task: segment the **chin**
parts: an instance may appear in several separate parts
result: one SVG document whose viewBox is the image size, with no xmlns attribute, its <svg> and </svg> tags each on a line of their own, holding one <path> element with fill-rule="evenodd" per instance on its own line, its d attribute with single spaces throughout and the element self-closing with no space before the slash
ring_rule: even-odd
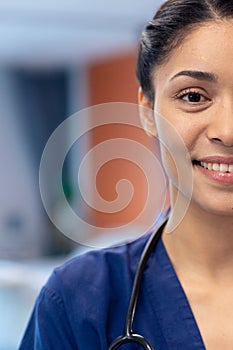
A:
<svg viewBox="0 0 233 350">
<path fill-rule="evenodd" d="M 221 203 L 220 201 L 216 202 L 215 201 L 211 203 L 207 203 L 203 202 L 201 204 L 197 202 L 193 205 L 196 207 L 197 207 L 200 214 L 200 216 L 202 211 L 203 215 L 225 217 L 223 218 L 230 217 L 233 219 L 233 206 L 232 202 L 230 203 Z"/>
</svg>

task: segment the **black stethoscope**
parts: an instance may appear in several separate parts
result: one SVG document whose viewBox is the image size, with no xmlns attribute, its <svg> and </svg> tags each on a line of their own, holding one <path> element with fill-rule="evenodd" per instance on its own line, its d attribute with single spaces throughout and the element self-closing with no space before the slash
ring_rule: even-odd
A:
<svg viewBox="0 0 233 350">
<path fill-rule="evenodd" d="M 140 345 L 144 350 L 154 350 L 154 349 L 148 340 L 141 335 L 133 333 L 133 325 L 137 303 L 140 291 L 141 284 L 144 271 L 149 258 L 152 252 L 155 248 L 161 236 L 164 227 L 167 221 L 167 218 L 166 220 L 159 229 L 159 230 L 154 232 L 151 236 L 146 245 L 141 256 L 135 276 L 133 286 L 126 317 L 125 321 L 124 334 L 116 338 L 109 346 L 108 350 L 117 350 L 123 345 L 128 343 L 132 343 Z"/>
</svg>

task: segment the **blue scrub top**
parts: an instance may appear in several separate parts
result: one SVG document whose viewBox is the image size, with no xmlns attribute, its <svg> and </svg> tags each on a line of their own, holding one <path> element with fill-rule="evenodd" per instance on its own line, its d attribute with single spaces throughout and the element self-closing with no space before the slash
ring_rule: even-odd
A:
<svg viewBox="0 0 233 350">
<path fill-rule="evenodd" d="M 134 277 L 141 253 L 150 235 L 146 235 L 128 244 L 113 248 L 90 252 L 82 256 L 76 257 L 55 270 L 42 290 L 39 296 L 19 350 L 102 350 L 107 350 L 112 340 L 123 333 L 125 318 L 131 293 Z M 187 299 L 171 263 L 161 239 L 160 239 L 148 262 L 144 275 L 133 327 L 134 332 L 142 335 L 147 338 L 156 350 L 204 350 L 205 348 L 198 328 Z M 142 349 L 134 344 L 121 346 L 121 349 Z"/>
</svg>

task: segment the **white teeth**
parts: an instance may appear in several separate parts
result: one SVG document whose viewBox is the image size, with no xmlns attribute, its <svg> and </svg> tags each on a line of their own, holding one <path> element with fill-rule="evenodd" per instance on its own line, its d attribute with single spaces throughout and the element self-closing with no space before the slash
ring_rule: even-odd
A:
<svg viewBox="0 0 233 350">
<path fill-rule="evenodd" d="M 216 171 L 220 171 L 218 170 L 222 171 L 221 168 L 222 163 L 221 165 L 220 165 L 216 163 L 214 163 L 213 166 L 213 170 Z"/>
<path fill-rule="evenodd" d="M 220 164 L 220 172 L 227 172 L 229 168 L 229 165 L 225 164 Z"/>
<path fill-rule="evenodd" d="M 231 172 L 232 174 L 233 170 L 233 165 L 229 165 L 229 172 Z"/>
<path fill-rule="evenodd" d="M 201 166 L 207 169 L 208 169 L 208 164 L 203 162 L 201 162 Z"/>
<path fill-rule="evenodd" d="M 201 166 L 211 171 L 221 172 L 225 173 L 228 172 L 233 173 L 233 164 L 228 165 L 228 164 L 209 163 L 201 162 Z"/>
</svg>

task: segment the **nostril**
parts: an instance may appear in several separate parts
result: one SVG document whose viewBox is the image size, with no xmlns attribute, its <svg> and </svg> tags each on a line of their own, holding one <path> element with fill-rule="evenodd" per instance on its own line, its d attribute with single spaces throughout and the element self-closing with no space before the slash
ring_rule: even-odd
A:
<svg viewBox="0 0 233 350">
<path fill-rule="evenodd" d="M 212 138 L 213 141 L 222 142 L 222 140 L 218 138 Z"/>
<path fill-rule="evenodd" d="M 216 138 L 214 137 L 210 139 L 213 142 L 220 143 L 225 146 L 228 147 L 233 147 L 233 135 L 229 138 Z"/>
</svg>

